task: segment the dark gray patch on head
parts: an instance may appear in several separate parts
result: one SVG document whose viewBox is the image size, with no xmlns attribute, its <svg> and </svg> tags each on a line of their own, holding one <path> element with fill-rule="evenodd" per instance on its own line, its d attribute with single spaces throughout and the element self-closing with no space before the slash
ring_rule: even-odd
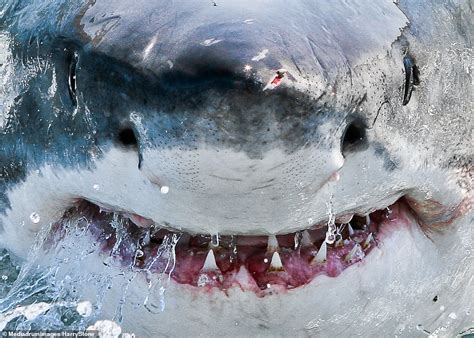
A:
<svg viewBox="0 0 474 338">
<path fill-rule="evenodd" d="M 387 149 L 382 143 L 378 142 L 373 142 L 375 143 L 372 143 L 374 150 L 375 155 L 383 159 L 384 163 L 383 167 L 388 171 L 392 171 L 399 168 L 400 164 L 400 160 L 392 156 Z"/>
<path fill-rule="evenodd" d="M 335 146 L 338 142 L 321 142 L 320 127 L 329 121 L 335 126 L 344 118 L 345 114 L 335 111 L 329 98 L 315 99 L 309 95 L 293 89 L 281 87 L 263 92 L 264 84 L 251 75 L 242 73 L 243 64 L 213 53 L 205 53 L 199 48 L 186 51 L 177 59 L 173 68 L 164 70 L 158 73 L 147 73 L 106 56 L 82 51 L 77 72 L 77 90 L 79 103 L 96 113 L 95 119 L 102 119 L 100 112 L 107 112 L 108 128 L 112 129 L 121 124 L 130 124 L 130 113 L 135 112 L 139 116 L 146 131 L 146 147 L 165 149 L 169 148 L 194 149 L 204 144 L 217 148 L 229 148 L 247 153 L 251 158 L 260 158 L 263 153 L 277 147 L 289 153 L 315 143 L 319 146 L 329 148 Z M 136 136 L 140 144 L 140 135 Z"/>
</svg>

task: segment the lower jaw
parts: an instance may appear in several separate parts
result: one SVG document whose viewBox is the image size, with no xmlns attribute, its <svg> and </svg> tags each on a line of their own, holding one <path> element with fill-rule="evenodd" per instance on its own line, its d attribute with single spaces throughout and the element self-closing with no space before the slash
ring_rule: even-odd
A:
<svg viewBox="0 0 474 338">
<path fill-rule="evenodd" d="M 275 290 L 282 291 L 293 289 L 309 283 L 318 276 L 338 277 L 346 268 L 361 262 L 389 233 L 391 229 L 407 224 L 410 217 L 409 208 L 402 198 L 387 209 L 373 212 L 367 217 L 354 217 L 351 222 L 344 224 L 335 223 L 336 235 L 334 239 L 327 238 L 327 226 L 317 227 L 295 233 L 276 236 L 276 242 L 267 236 L 221 236 L 199 235 L 191 236 L 185 233 L 175 232 L 151 225 L 150 228 L 139 227 L 121 214 L 110 212 L 102 212 L 98 206 L 86 201 L 81 201 L 73 208 L 67 211 L 62 219 L 54 226 L 49 244 L 58 243 L 71 226 L 85 228 L 99 244 L 102 255 L 110 257 L 105 264 L 111 264 L 143 272 L 147 275 L 165 274 L 179 284 L 189 285 L 204 290 L 215 289 L 225 291 L 236 286 L 263 296 L 270 294 Z"/>
</svg>

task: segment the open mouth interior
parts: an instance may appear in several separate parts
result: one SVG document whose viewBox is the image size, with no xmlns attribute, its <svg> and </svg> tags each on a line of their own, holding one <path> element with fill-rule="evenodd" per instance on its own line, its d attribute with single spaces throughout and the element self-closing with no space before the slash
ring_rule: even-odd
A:
<svg viewBox="0 0 474 338">
<path fill-rule="evenodd" d="M 161 227 L 146 219 L 135 214 L 112 211 L 105 211 L 97 205 L 85 200 L 81 200 L 64 214 L 63 218 L 54 225 L 54 238 L 56 243 L 70 224 L 86 228 L 99 244 L 102 256 L 112 257 L 112 261 L 119 266 L 154 273 L 167 273 L 175 282 L 192 286 L 218 288 L 224 291 L 235 285 L 262 294 L 262 290 L 275 289 L 291 289 L 310 283 L 318 274 L 336 278 L 343 270 L 363 260 L 378 243 L 384 232 L 380 230 L 394 226 L 410 212 L 403 198 L 387 208 L 375 211 L 365 216 L 347 215 L 325 223 L 317 224 L 303 231 L 281 235 L 269 236 L 189 234 Z M 172 257 L 172 268 L 167 269 Z"/>
</svg>

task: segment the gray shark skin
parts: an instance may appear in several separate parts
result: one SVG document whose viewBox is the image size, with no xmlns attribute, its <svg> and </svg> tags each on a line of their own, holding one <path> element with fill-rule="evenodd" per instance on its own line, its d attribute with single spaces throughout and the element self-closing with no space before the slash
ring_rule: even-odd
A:
<svg viewBox="0 0 474 338">
<path fill-rule="evenodd" d="M 25 261 L 40 231 L 60 218 L 77 199 L 84 199 L 108 209 L 140 215 L 161 226 L 193 234 L 256 235 L 289 234 L 325 221 L 329 215 L 363 214 L 388 207 L 402 197 L 415 214 L 410 226 L 393 232 L 359 264 L 350 267 L 337 277 L 318 276 L 308 285 L 262 297 L 239 288 L 204 292 L 172 282 L 166 289 L 167 306 L 158 315 L 140 305 L 147 296 L 147 280 L 139 275 L 127 287 L 128 301 L 121 305 L 123 330 L 143 336 L 238 335 L 285 336 L 426 336 L 452 336 L 474 328 L 474 270 L 472 204 L 472 110 L 472 6 L 465 1 L 359 1 L 350 5 L 345 1 L 158 1 L 92 0 L 84 1 L 0 0 L 0 29 L 7 34 L 9 58 L 3 67 L 2 111 L 0 117 L 0 246 Z M 93 318 L 112 319 L 124 289 L 112 286 Z M 87 271 L 107 274 L 99 254 L 92 254 L 80 264 Z M 94 299 L 94 287 L 82 284 L 77 286 L 84 299 Z M 116 280 L 128 278 L 125 274 L 117 274 Z"/>
</svg>

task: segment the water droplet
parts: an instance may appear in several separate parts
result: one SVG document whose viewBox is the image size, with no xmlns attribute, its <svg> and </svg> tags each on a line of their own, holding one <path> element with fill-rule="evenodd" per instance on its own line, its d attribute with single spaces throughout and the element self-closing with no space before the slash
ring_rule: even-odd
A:
<svg viewBox="0 0 474 338">
<path fill-rule="evenodd" d="M 88 301 L 82 301 L 84 302 L 79 302 L 77 305 L 76 310 L 80 316 L 81 315 L 83 317 L 89 317 L 92 313 L 92 304 Z"/>
<path fill-rule="evenodd" d="M 40 222 L 40 217 L 38 213 L 34 212 L 32 214 L 31 212 L 30 218 L 32 222 L 36 224 Z"/>
<path fill-rule="evenodd" d="M 211 246 L 216 247 L 218 247 L 220 242 L 219 239 L 219 234 L 215 234 L 211 235 L 211 240 L 210 242 Z"/>
<path fill-rule="evenodd" d="M 163 194 L 167 194 L 169 191 L 169 187 L 167 186 L 163 186 L 160 188 L 160 192 Z"/>
<path fill-rule="evenodd" d="M 144 254 L 144 252 L 142 250 L 138 249 L 137 249 L 135 254 L 137 258 L 139 258 L 143 256 Z"/>
<path fill-rule="evenodd" d="M 335 242 L 336 238 L 335 234 L 326 234 L 326 238 L 325 240 L 327 244 L 333 244 Z"/>
</svg>

